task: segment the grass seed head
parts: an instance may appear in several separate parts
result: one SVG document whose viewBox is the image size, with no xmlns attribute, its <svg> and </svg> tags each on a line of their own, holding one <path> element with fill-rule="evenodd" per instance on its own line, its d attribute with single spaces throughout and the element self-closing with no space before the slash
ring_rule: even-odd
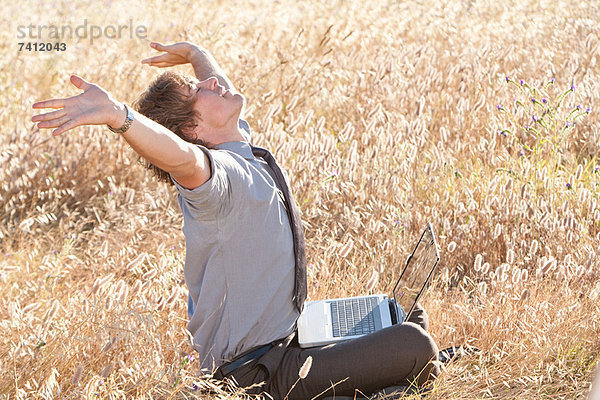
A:
<svg viewBox="0 0 600 400">
<path fill-rule="evenodd" d="M 299 378 L 304 380 L 307 376 L 312 366 L 312 362 L 313 360 L 312 356 L 308 356 L 304 362 L 302 366 L 299 371 Z"/>
</svg>

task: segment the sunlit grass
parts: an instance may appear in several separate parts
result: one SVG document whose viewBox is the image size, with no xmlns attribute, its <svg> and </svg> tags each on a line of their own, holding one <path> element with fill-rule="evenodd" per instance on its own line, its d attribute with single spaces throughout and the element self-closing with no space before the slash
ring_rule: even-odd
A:
<svg viewBox="0 0 600 400">
<path fill-rule="evenodd" d="M 198 361 L 185 333 L 187 289 L 183 280 L 184 241 L 175 189 L 155 183 L 123 140 L 101 127 L 80 128 L 55 139 L 30 122 L 33 101 L 77 94 L 67 79 L 73 71 L 107 89 L 119 100 L 131 103 L 159 71 L 139 63 L 150 54 L 149 41 L 191 40 L 209 48 L 247 99 L 246 117 L 254 131 L 253 143 L 272 149 L 289 173 L 306 227 L 309 267 L 309 296 L 313 299 L 375 292 L 387 292 L 420 231 L 431 220 L 442 248 L 440 269 L 422 302 L 430 315 L 432 335 L 440 347 L 468 343 L 483 350 L 482 355 L 451 364 L 436 383 L 430 399 L 585 399 L 600 352 L 600 244 L 599 15 L 593 4 L 547 1 L 495 2 L 287 2 L 187 3 L 151 1 L 131 9 L 125 2 L 75 4 L 57 1 L 7 5 L 1 13 L 3 54 L 0 64 L 0 222 L 0 372 L 0 398 L 244 398 L 242 391 L 198 375 Z M 133 22 L 148 27 L 148 40 L 129 39 L 68 42 L 67 52 L 46 54 L 17 52 L 17 24 L 81 24 L 83 18 L 97 25 Z M 547 127 L 532 124 L 532 115 L 545 98 L 553 105 L 565 93 L 560 105 L 548 117 Z M 565 130 L 574 110 L 586 113 Z"/>
</svg>

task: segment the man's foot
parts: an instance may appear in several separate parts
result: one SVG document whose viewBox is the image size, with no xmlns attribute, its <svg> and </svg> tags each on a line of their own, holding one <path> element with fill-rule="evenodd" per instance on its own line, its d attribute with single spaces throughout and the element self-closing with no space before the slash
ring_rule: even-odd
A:
<svg viewBox="0 0 600 400">
<path fill-rule="evenodd" d="M 383 389 L 377 392 L 371 394 L 365 397 L 357 393 L 356 397 L 350 396 L 332 396 L 321 399 L 323 400 L 376 400 L 383 399 L 387 400 L 398 399 L 402 398 L 404 395 L 420 393 L 418 387 L 414 386 L 391 386 Z"/>
<path fill-rule="evenodd" d="M 408 395 L 424 395 L 431 391 L 431 386 L 422 386 L 410 385 L 408 386 L 393 386 L 387 387 L 378 392 L 374 393 L 368 397 L 369 400 L 392 400 L 401 399 Z"/>
<path fill-rule="evenodd" d="M 438 359 L 442 363 L 446 364 L 456 360 L 463 355 L 472 355 L 480 353 L 479 349 L 475 347 L 467 345 L 462 346 L 455 346 L 447 348 L 439 352 Z"/>
</svg>

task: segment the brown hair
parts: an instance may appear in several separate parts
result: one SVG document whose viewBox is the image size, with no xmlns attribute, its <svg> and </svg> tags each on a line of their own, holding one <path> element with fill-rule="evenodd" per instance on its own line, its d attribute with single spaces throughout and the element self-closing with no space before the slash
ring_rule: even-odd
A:
<svg viewBox="0 0 600 400">
<path fill-rule="evenodd" d="M 195 99 L 187 95 L 183 89 L 194 84 L 193 78 L 180 73 L 169 71 L 158 76 L 133 104 L 133 109 L 169 129 L 185 141 L 192 143 L 206 145 L 202 140 L 188 137 L 184 131 L 192 129 L 196 126 L 195 117 L 201 119 L 199 113 L 194 109 Z M 141 157 L 137 160 L 148 169 L 152 171 L 154 176 L 160 181 L 172 184 L 169 173 L 159 168 Z"/>
</svg>

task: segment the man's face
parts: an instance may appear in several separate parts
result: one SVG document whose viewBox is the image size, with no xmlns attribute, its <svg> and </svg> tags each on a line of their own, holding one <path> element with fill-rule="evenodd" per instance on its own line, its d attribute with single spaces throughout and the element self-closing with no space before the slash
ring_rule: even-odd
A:
<svg viewBox="0 0 600 400">
<path fill-rule="evenodd" d="M 188 89 L 190 95 L 196 97 L 194 109 L 199 113 L 201 119 L 199 123 L 201 126 L 200 132 L 204 132 L 203 136 L 212 135 L 217 132 L 226 129 L 237 129 L 239 116 L 244 103 L 244 98 L 239 94 L 234 94 L 220 85 L 215 77 L 212 77 L 203 81 L 194 80 Z"/>
</svg>

